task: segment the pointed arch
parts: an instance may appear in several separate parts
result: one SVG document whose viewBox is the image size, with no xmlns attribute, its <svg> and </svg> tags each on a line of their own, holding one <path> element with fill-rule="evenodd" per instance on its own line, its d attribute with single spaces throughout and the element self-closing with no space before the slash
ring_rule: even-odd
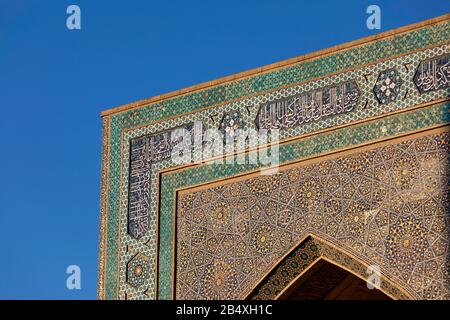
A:
<svg viewBox="0 0 450 320">
<path fill-rule="evenodd" d="M 396 300 L 408 300 L 417 298 L 401 285 L 387 276 L 380 270 L 345 250 L 334 245 L 317 235 L 310 233 L 296 246 L 279 261 L 259 282 L 251 291 L 246 294 L 243 298 L 253 300 L 269 300 L 282 299 L 286 292 L 291 288 L 314 267 L 321 262 L 325 262 L 335 266 L 356 277 L 366 282 L 373 282 L 377 284 L 377 289 L 390 298 Z M 373 281 L 377 275 L 380 282 Z"/>
</svg>

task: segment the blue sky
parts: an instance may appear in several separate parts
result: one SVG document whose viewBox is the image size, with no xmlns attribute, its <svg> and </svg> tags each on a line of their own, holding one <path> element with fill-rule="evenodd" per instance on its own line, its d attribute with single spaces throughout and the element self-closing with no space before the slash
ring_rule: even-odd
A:
<svg viewBox="0 0 450 320">
<path fill-rule="evenodd" d="M 100 111 L 140 99 L 167 92 L 310 52 L 444 14 L 450 11 L 448 1 L 427 0 L 383 1 L 285 1 L 279 0 L 171 1 L 31 0 L 0 0 L 0 171 L 0 299 L 95 299 L 96 294 L 101 128 Z M 382 30 L 366 29 L 366 7 L 371 4 L 380 5 L 382 14 Z M 81 267 L 81 290 L 67 290 L 65 268 L 73 263 Z M 69 31 L 66 27 L 66 9 L 71 3 L 81 7 L 81 30 Z"/>
</svg>

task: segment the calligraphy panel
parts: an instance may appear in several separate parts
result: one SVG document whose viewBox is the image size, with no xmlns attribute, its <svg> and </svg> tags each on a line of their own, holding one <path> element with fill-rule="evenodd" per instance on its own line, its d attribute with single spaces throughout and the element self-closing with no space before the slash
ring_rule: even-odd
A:
<svg viewBox="0 0 450 320">
<path fill-rule="evenodd" d="M 256 120 L 256 126 L 260 129 L 281 129 L 294 127 L 311 122 L 315 122 L 328 117 L 350 112 L 356 108 L 360 94 L 356 83 L 353 79 L 352 81 L 344 82 L 316 90 L 314 90 L 274 101 L 261 105 Z"/>
<path fill-rule="evenodd" d="M 180 128 L 176 128 L 159 133 L 138 138 L 131 140 L 130 161 L 129 188 L 128 233 L 133 237 L 138 239 L 148 230 L 150 219 L 149 215 L 150 197 L 150 175 L 152 163 L 159 162 L 170 158 L 174 152 L 182 152 L 188 148 L 191 150 L 194 145 L 195 132 L 202 132 L 202 126 L 201 122 L 192 123 Z"/>
<path fill-rule="evenodd" d="M 441 56 L 421 62 L 418 67 L 416 73 L 414 77 L 414 82 L 418 89 L 420 93 L 426 93 L 434 91 L 441 89 L 445 89 L 450 87 L 450 55 L 449 54 Z"/>
</svg>

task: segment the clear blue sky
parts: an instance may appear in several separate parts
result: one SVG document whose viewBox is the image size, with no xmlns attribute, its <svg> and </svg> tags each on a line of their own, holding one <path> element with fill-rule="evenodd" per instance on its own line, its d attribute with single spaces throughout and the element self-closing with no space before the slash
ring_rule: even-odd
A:
<svg viewBox="0 0 450 320">
<path fill-rule="evenodd" d="M 0 238 L 0 299 L 94 299 L 96 294 L 101 130 L 100 111 L 119 105 L 278 61 L 447 13 L 450 8 L 449 2 L 444 0 L 366 1 L 285 1 L 279 0 L 165 1 L 35 0 L 0 0 Z M 79 5 L 82 12 L 82 31 L 69 31 L 66 27 L 66 8 L 71 4 Z M 66 289 L 66 267 L 72 264 L 80 265 L 82 274 L 82 289 L 71 291 Z M 377 3 L 382 9 L 382 30 L 366 29 L 366 7 Z"/>
</svg>

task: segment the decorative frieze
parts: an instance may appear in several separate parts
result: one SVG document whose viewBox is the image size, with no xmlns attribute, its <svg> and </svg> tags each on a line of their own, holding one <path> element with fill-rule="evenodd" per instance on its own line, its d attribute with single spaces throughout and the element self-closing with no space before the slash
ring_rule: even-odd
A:
<svg viewBox="0 0 450 320">
<path fill-rule="evenodd" d="M 426 93 L 434 91 L 441 89 L 445 89 L 450 87 L 450 54 L 447 54 L 431 59 L 421 62 L 418 67 L 414 77 L 414 82 L 418 89 L 420 93 Z"/>
<path fill-rule="evenodd" d="M 299 126 L 307 123 L 314 122 L 330 117 L 350 112 L 356 108 L 360 94 L 356 83 L 353 79 L 352 81 L 344 82 L 316 90 L 310 91 L 278 100 L 269 102 L 261 105 L 256 118 L 256 126 L 260 129 L 284 129 Z"/>
</svg>

